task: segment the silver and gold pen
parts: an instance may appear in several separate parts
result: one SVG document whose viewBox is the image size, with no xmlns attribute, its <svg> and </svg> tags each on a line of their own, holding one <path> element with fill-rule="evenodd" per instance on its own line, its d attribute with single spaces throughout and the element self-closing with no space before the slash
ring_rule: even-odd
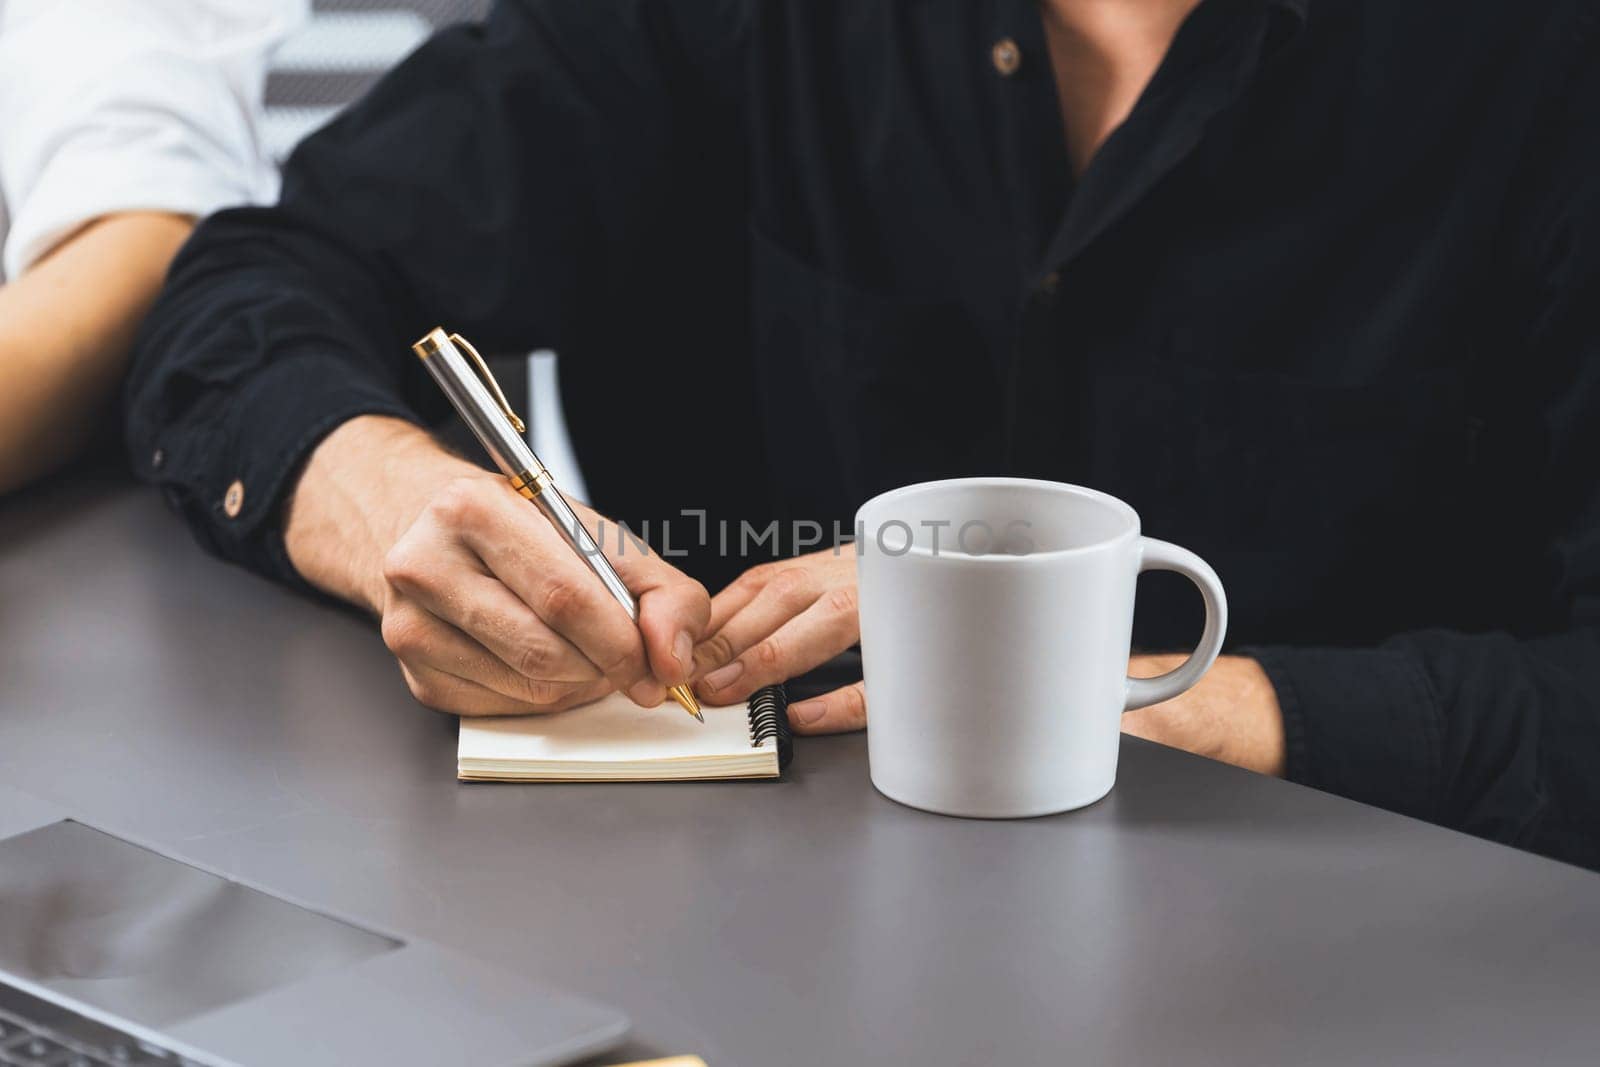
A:
<svg viewBox="0 0 1600 1067">
<path fill-rule="evenodd" d="M 441 328 L 435 328 L 411 347 L 502 472 L 509 479 L 514 490 L 537 507 L 557 529 L 579 557 L 584 560 L 636 625 L 639 618 L 638 604 L 573 509 L 553 483 L 551 475 L 523 438 L 525 427 L 508 402 L 489 369 L 474 347 L 458 334 L 448 334 Z M 699 703 L 688 685 L 671 686 L 669 693 L 689 714 L 704 723 Z"/>
</svg>

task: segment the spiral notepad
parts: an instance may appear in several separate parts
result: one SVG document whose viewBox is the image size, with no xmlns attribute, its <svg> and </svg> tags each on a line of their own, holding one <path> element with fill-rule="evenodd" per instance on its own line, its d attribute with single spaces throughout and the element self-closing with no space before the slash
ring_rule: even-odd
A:
<svg viewBox="0 0 1600 1067">
<path fill-rule="evenodd" d="M 475 781 L 642 781 L 777 777 L 792 753 L 785 692 L 780 685 L 759 690 L 745 705 L 702 708 L 706 723 L 701 724 L 670 703 L 654 709 L 642 709 L 620 694 L 613 694 L 593 704 L 553 715 L 462 720 L 458 744 L 458 778 Z"/>
</svg>

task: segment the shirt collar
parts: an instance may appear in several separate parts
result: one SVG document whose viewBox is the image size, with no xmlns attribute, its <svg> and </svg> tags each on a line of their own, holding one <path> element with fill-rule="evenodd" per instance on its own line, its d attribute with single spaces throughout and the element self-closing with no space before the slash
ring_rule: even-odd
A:
<svg viewBox="0 0 1600 1067">
<path fill-rule="evenodd" d="M 1267 30 L 1263 45 L 1263 57 L 1270 57 L 1299 38 L 1304 31 L 1309 15 L 1310 0 L 1268 0 L 1265 6 L 1268 20 Z"/>
<path fill-rule="evenodd" d="M 1309 8 L 1312 0 L 1270 0 L 1269 7 L 1276 9 L 1293 17 L 1296 21 L 1296 29 L 1302 28 L 1309 17 Z"/>
</svg>

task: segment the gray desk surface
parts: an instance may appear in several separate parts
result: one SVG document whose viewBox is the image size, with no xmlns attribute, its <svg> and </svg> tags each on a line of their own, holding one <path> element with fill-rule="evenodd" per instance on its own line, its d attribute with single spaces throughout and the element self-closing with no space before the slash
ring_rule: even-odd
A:
<svg viewBox="0 0 1600 1067">
<path fill-rule="evenodd" d="M 806 741 L 782 783 L 544 786 L 460 785 L 453 779 L 455 723 L 413 703 L 369 622 L 296 597 L 203 556 L 150 492 L 82 480 L 0 505 L 0 778 L 202 863 L 450 945 L 624 1008 L 636 1022 L 635 1055 L 698 1051 L 714 1066 L 753 1065 L 1156 1063 L 1595 1062 L 1600 1042 L 1600 876 L 1140 742 L 1125 743 L 1121 781 L 1107 801 L 1069 816 L 1005 823 L 945 819 L 896 806 L 871 789 L 861 735 Z"/>
</svg>

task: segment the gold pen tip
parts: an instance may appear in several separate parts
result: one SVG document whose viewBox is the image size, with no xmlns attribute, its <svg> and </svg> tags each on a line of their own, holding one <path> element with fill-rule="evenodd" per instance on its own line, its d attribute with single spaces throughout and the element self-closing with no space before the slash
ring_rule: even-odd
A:
<svg viewBox="0 0 1600 1067">
<path fill-rule="evenodd" d="M 704 717 L 701 711 L 699 702 L 688 685 L 680 685 L 670 688 L 670 695 L 690 714 L 703 723 Z"/>
</svg>

